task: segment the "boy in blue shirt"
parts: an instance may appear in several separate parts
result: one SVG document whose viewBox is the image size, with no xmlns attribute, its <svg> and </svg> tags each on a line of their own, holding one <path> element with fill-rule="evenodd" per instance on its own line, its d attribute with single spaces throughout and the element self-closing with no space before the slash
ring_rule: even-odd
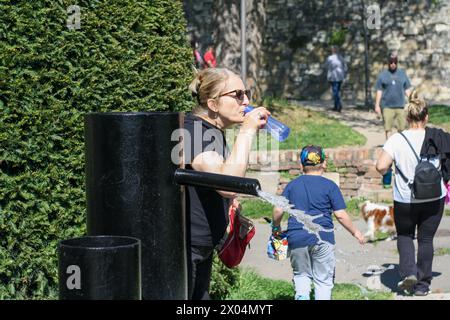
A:
<svg viewBox="0 0 450 320">
<path fill-rule="evenodd" d="M 338 186 L 332 181 L 321 176 L 326 169 L 325 156 L 322 147 L 310 145 L 302 149 L 300 156 L 304 174 L 289 183 L 284 190 L 282 195 L 288 199 L 295 209 L 303 210 L 307 215 L 323 215 L 312 221 L 327 229 L 333 229 L 332 212 L 338 220 L 362 245 L 365 241 L 363 234 L 355 227 L 345 210 L 346 206 Z M 334 247 L 335 243 L 334 232 L 319 232 L 321 239 L 305 230 L 302 223 L 298 222 L 295 218 L 289 216 L 287 234 L 291 264 L 293 271 L 293 280 L 295 287 L 295 300 L 309 300 L 312 280 L 314 282 L 315 300 L 330 300 L 333 286 L 335 263 Z M 280 232 L 280 224 L 284 210 L 274 207 L 272 232 L 276 235 Z"/>
</svg>

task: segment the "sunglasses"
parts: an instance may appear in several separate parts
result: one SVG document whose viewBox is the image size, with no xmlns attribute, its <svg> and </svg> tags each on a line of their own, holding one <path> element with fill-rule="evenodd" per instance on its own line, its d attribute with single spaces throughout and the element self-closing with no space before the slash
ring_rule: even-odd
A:
<svg viewBox="0 0 450 320">
<path fill-rule="evenodd" d="M 251 90 L 243 90 L 238 89 L 219 95 L 219 97 L 225 96 L 229 96 L 236 99 L 237 100 L 241 103 L 244 101 L 245 96 L 245 94 L 250 101 L 251 97 Z M 233 93 L 235 93 L 234 97 L 229 95 Z"/>
</svg>

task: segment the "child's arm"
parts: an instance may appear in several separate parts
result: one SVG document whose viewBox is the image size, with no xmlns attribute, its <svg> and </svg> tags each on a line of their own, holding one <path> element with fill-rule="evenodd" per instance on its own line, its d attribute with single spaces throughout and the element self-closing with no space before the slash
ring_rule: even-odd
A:
<svg viewBox="0 0 450 320">
<path fill-rule="evenodd" d="M 334 213 L 337 219 L 342 226 L 348 231 L 358 240 L 360 244 L 364 244 L 365 240 L 363 234 L 355 227 L 346 211 L 344 210 L 338 210 L 334 212 Z"/>
<path fill-rule="evenodd" d="M 276 207 L 275 206 L 273 210 L 272 221 L 272 232 L 273 234 L 277 234 L 281 232 L 281 222 L 283 214 L 283 209 Z"/>
</svg>

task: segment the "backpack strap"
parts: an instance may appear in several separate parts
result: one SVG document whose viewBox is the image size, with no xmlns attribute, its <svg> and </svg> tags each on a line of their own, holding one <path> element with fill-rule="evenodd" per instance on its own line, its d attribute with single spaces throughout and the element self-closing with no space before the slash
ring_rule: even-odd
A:
<svg viewBox="0 0 450 320">
<path fill-rule="evenodd" d="M 418 162 L 422 162 L 421 161 L 419 157 L 412 146 L 410 142 L 403 133 L 404 132 L 400 132 L 399 131 L 400 135 L 402 135 L 407 142 L 414 154 Z"/>
<path fill-rule="evenodd" d="M 403 137 L 406 141 L 413 152 L 418 162 L 420 163 L 421 161 L 411 144 L 409 140 L 407 138 L 403 133 L 404 132 L 399 132 L 402 137 L 403 135 Z M 403 173 L 398 167 L 395 162 L 395 167 L 398 172 L 405 182 L 406 183 L 409 185 L 411 184 L 411 182 Z"/>
</svg>

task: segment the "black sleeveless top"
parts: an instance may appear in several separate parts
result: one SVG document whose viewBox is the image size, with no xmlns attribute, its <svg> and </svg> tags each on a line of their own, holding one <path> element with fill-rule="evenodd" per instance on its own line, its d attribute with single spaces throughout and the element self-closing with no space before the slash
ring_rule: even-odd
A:
<svg viewBox="0 0 450 320">
<path fill-rule="evenodd" d="M 222 238 L 226 230 L 228 222 L 228 211 L 230 200 L 223 197 L 213 189 L 209 188 L 188 186 L 186 198 L 187 202 L 186 208 L 190 211 L 187 217 L 190 227 L 187 231 L 190 236 L 191 245 L 215 247 Z M 229 153 L 223 131 L 211 124 L 198 117 L 191 114 L 187 114 L 184 123 L 185 134 L 184 141 L 184 153 L 186 169 L 193 169 L 191 166 L 192 160 L 199 154 L 206 151 L 215 151 L 226 159 Z M 188 137 L 185 136 L 189 133 Z"/>
</svg>

